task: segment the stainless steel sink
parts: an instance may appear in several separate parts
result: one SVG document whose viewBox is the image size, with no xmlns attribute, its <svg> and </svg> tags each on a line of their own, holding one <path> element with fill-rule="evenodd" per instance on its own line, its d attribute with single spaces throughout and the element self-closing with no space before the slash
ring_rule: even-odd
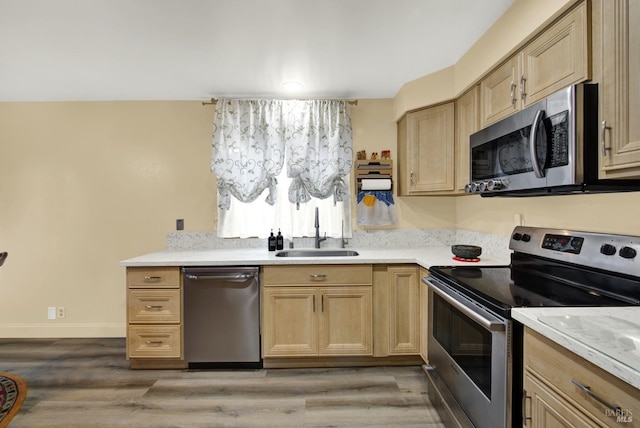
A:
<svg viewBox="0 0 640 428">
<path fill-rule="evenodd" d="M 277 252 L 276 255 L 278 257 L 343 257 L 358 256 L 359 254 L 357 251 L 340 249 L 331 250 L 329 249 L 326 250 L 322 249 L 301 249 L 297 250 L 286 250 Z"/>
</svg>

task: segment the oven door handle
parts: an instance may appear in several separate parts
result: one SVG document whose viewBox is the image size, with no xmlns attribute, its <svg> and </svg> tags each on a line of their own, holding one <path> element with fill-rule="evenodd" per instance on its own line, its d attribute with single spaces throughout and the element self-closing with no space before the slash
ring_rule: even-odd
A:
<svg viewBox="0 0 640 428">
<path fill-rule="evenodd" d="M 490 331 L 505 331 L 505 324 L 502 322 L 498 322 L 490 320 L 477 313 L 443 291 L 431 282 L 427 280 L 434 292 L 458 310 L 485 328 Z"/>
</svg>

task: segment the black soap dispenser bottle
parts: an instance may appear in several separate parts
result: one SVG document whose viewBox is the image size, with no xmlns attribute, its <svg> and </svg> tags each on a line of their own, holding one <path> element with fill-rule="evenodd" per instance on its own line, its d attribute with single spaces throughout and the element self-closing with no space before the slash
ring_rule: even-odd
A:
<svg viewBox="0 0 640 428">
<path fill-rule="evenodd" d="M 268 238 L 268 250 L 271 251 L 275 251 L 276 249 L 276 238 L 273 233 L 273 229 L 271 229 L 271 233 L 269 237 Z"/>
<path fill-rule="evenodd" d="M 276 239 L 276 246 L 277 250 L 282 250 L 284 247 L 284 238 L 279 228 L 278 233 Z"/>
</svg>

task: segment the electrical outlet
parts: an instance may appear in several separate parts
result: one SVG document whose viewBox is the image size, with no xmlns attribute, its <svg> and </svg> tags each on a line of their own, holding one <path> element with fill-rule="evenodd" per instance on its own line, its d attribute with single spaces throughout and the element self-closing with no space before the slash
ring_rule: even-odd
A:
<svg viewBox="0 0 640 428">
<path fill-rule="evenodd" d="M 61 318 L 59 319 L 65 318 L 66 310 L 65 312 L 65 307 L 57 307 L 57 318 Z"/>
<path fill-rule="evenodd" d="M 51 320 L 55 320 L 56 318 L 56 307 L 48 307 L 48 319 Z"/>
<path fill-rule="evenodd" d="M 176 230 L 184 230 L 184 219 L 177 219 L 176 222 Z"/>
</svg>

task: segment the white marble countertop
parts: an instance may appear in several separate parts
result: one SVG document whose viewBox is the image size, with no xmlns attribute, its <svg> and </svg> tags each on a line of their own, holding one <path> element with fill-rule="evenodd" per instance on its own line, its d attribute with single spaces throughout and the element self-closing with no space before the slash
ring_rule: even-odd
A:
<svg viewBox="0 0 640 428">
<path fill-rule="evenodd" d="M 544 336 L 605 370 L 640 390 L 640 307 L 631 307 L 599 308 L 585 307 L 577 308 L 553 307 L 551 308 L 514 308 L 511 312 L 513 318 Z"/>
<path fill-rule="evenodd" d="M 510 260 L 491 257 L 480 256 L 480 262 L 462 262 L 454 260 L 449 246 L 441 245 L 413 248 L 389 248 L 375 249 L 345 248 L 357 251 L 360 255 L 349 257 L 276 257 L 274 252 L 270 252 L 265 248 L 228 249 L 186 250 L 165 250 L 139 256 L 121 261 L 119 265 L 130 267 L 159 266 L 183 266 L 260 265 L 291 264 L 346 264 L 415 263 L 426 268 L 439 265 L 508 265 Z M 333 247 L 326 250 L 334 250 Z"/>
</svg>

